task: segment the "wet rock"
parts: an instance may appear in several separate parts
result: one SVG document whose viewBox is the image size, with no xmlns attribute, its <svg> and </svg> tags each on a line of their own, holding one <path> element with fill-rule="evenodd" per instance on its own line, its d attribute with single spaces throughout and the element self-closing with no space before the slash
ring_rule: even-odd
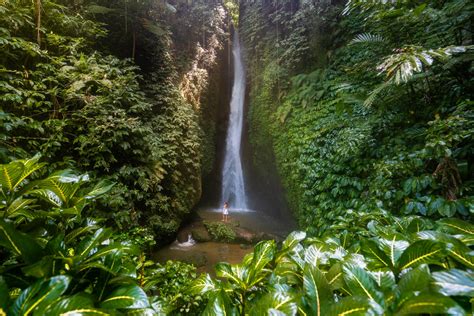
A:
<svg viewBox="0 0 474 316">
<path fill-rule="evenodd" d="M 212 238 L 211 237 L 206 228 L 202 225 L 203 226 L 198 226 L 192 229 L 191 232 L 192 238 L 197 242 L 206 242 L 211 241 Z"/>
<path fill-rule="evenodd" d="M 281 238 L 273 234 L 264 232 L 260 232 L 260 233 L 255 234 L 253 240 L 251 240 L 255 243 L 266 240 L 274 240 L 278 242 L 281 241 Z"/>
<path fill-rule="evenodd" d="M 249 244 L 253 243 L 253 241 L 255 238 L 256 234 L 253 232 L 247 229 L 240 227 L 234 227 L 233 229 L 235 233 L 236 237 L 235 241 L 239 243 Z"/>
</svg>

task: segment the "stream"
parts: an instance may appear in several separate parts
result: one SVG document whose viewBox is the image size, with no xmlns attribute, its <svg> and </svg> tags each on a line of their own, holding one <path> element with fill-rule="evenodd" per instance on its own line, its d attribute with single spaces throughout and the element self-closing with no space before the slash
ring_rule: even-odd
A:
<svg viewBox="0 0 474 316">
<path fill-rule="evenodd" d="M 198 273 L 205 272 L 213 274 L 215 264 L 222 261 L 234 264 L 239 263 L 245 255 L 253 250 L 253 245 L 245 243 L 227 243 L 211 241 L 203 242 L 197 242 L 189 238 L 193 230 L 198 229 L 202 225 L 202 221 L 215 222 L 221 222 L 222 214 L 219 209 L 201 209 L 197 210 L 197 218 L 191 223 L 183 227 L 179 233 L 176 241 L 154 253 L 153 259 L 160 263 L 164 263 L 168 260 L 178 260 L 196 265 Z M 289 214 L 286 216 L 276 218 L 263 212 L 255 211 L 234 211 L 231 208 L 228 225 L 236 225 L 240 228 L 255 235 L 263 235 L 278 240 L 282 240 L 292 231 L 296 229 L 296 224 Z"/>
</svg>

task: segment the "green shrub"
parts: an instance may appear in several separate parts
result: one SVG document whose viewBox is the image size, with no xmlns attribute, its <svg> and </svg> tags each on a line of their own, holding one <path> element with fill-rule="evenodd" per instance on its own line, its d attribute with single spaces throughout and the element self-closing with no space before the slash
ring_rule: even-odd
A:
<svg viewBox="0 0 474 316">
<path fill-rule="evenodd" d="M 211 236 L 213 240 L 217 241 L 230 242 L 234 241 L 236 237 L 236 235 L 232 228 L 228 225 L 224 223 L 216 222 L 211 222 L 205 221 L 204 224 L 206 228 Z"/>
</svg>

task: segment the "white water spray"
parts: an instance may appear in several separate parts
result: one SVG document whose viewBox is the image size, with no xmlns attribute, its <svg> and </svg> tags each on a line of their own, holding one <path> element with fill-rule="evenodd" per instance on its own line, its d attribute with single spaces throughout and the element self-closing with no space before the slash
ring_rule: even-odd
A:
<svg viewBox="0 0 474 316">
<path fill-rule="evenodd" d="M 247 209 L 246 200 L 245 189 L 241 159 L 241 143 L 243 122 L 245 91 L 245 75 L 241 56 L 240 39 L 236 30 L 233 37 L 234 78 L 230 110 L 229 123 L 227 132 L 225 158 L 222 176 L 222 190 L 221 205 L 227 200 L 231 208 L 245 210 Z"/>
</svg>

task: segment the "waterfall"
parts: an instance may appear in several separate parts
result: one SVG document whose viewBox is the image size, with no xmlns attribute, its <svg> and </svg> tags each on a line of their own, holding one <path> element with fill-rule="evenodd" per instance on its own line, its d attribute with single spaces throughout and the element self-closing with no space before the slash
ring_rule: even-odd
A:
<svg viewBox="0 0 474 316">
<path fill-rule="evenodd" d="M 231 208 L 246 210 L 247 208 L 242 166 L 241 159 L 241 144 L 244 110 L 245 86 L 245 75 L 241 55 L 241 51 L 239 37 L 235 30 L 233 38 L 234 77 L 230 107 L 230 113 L 226 141 L 226 146 L 224 164 L 222 174 L 222 190 L 221 205 L 227 200 Z"/>
</svg>

